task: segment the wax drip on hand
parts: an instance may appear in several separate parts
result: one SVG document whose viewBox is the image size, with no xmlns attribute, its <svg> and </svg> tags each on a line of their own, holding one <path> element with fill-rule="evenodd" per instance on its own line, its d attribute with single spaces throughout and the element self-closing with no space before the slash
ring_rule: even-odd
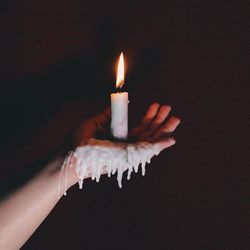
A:
<svg viewBox="0 0 250 250">
<path fill-rule="evenodd" d="M 146 142 L 138 142 L 133 144 L 120 142 L 114 142 L 106 140 L 91 139 L 87 140 L 84 144 L 78 147 L 66 157 L 61 169 L 61 176 L 59 182 L 59 186 L 62 179 L 65 179 L 65 187 L 64 194 L 66 194 L 67 182 L 67 173 L 68 169 L 72 163 L 71 159 L 73 156 L 76 160 L 75 165 L 76 172 L 79 180 L 79 188 L 82 189 L 84 179 L 90 178 L 99 182 L 101 175 L 105 174 L 109 177 L 117 173 L 118 186 L 122 189 L 122 183 L 123 173 L 127 170 L 127 179 L 129 180 L 132 172 L 137 173 L 140 165 L 142 170 L 142 175 L 145 175 L 145 167 L 147 163 L 150 163 L 152 157 L 159 154 L 163 150 L 175 144 L 175 141 L 171 138 L 167 141 L 154 143 Z M 60 188 L 58 188 L 59 195 Z"/>
</svg>

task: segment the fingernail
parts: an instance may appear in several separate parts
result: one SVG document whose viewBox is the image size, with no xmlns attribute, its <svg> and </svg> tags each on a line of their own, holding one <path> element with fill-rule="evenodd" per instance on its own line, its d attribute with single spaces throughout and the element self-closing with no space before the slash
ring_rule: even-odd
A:
<svg viewBox="0 0 250 250">
<path fill-rule="evenodd" d="M 170 138 L 170 142 L 172 146 L 173 145 L 177 143 L 176 142 L 175 138 Z"/>
<path fill-rule="evenodd" d="M 178 126 L 181 122 L 181 121 L 180 117 L 176 116 L 175 117 L 178 121 Z"/>
</svg>

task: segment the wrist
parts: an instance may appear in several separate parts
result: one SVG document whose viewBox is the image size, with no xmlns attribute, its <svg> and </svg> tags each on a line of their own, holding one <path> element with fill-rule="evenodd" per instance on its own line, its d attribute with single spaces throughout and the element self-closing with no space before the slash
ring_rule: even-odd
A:
<svg viewBox="0 0 250 250">
<path fill-rule="evenodd" d="M 69 188 L 77 183 L 79 180 L 76 170 L 76 164 L 73 164 L 72 166 L 68 168 L 68 188 Z"/>
<path fill-rule="evenodd" d="M 65 182 L 65 184 L 64 186 L 68 189 L 79 181 L 78 176 L 76 170 L 76 160 L 74 156 L 72 155 L 66 155 L 68 156 L 60 157 L 60 160 L 59 158 L 60 164 L 58 168 L 57 168 L 60 173 L 59 181 L 61 182 Z"/>
<path fill-rule="evenodd" d="M 45 170 L 45 174 L 50 177 L 53 176 L 53 177 L 57 183 L 56 184 L 62 187 L 60 188 L 64 191 L 68 189 L 72 186 L 78 182 L 78 177 L 75 166 L 74 161 L 72 165 L 70 166 L 65 166 L 63 167 L 64 162 L 67 156 L 66 157 L 61 155 L 59 155 L 50 162 Z"/>
</svg>

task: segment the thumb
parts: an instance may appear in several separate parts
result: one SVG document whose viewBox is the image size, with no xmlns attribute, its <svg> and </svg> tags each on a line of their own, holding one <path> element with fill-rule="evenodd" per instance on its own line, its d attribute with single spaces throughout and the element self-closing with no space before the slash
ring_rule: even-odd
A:
<svg viewBox="0 0 250 250">
<path fill-rule="evenodd" d="M 161 149 L 162 150 L 163 150 L 172 146 L 175 145 L 176 141 L 174 137 L 165 137 L 167 138 L 163 138 L 156 140 L 150 140 L 148 141 L 154 144 L 157 144 Z"/>
<path fill-rule="evenodd" d="M 110 108 L 106 108 L 106 109 L 94 117 L 94 120 L 96 124 L 96 127 L 98 131 L 102 131 L 106 129 L 109 125 L 111 118 L 111 110 Z"/>
</svg>

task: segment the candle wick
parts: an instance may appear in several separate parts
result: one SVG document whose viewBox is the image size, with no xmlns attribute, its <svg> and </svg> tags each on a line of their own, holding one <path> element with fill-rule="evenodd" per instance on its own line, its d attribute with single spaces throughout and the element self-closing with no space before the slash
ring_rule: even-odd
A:
<svg viewBox="0 0 250 250">
<path fill-rule="evenodd" d="M 118 84 L 115 85 L 117 86 L 116 89 L 121 89 L 125 82 L 124 78 L 122 81 L 121 79 L 118 83 Z"/>
</svg>

